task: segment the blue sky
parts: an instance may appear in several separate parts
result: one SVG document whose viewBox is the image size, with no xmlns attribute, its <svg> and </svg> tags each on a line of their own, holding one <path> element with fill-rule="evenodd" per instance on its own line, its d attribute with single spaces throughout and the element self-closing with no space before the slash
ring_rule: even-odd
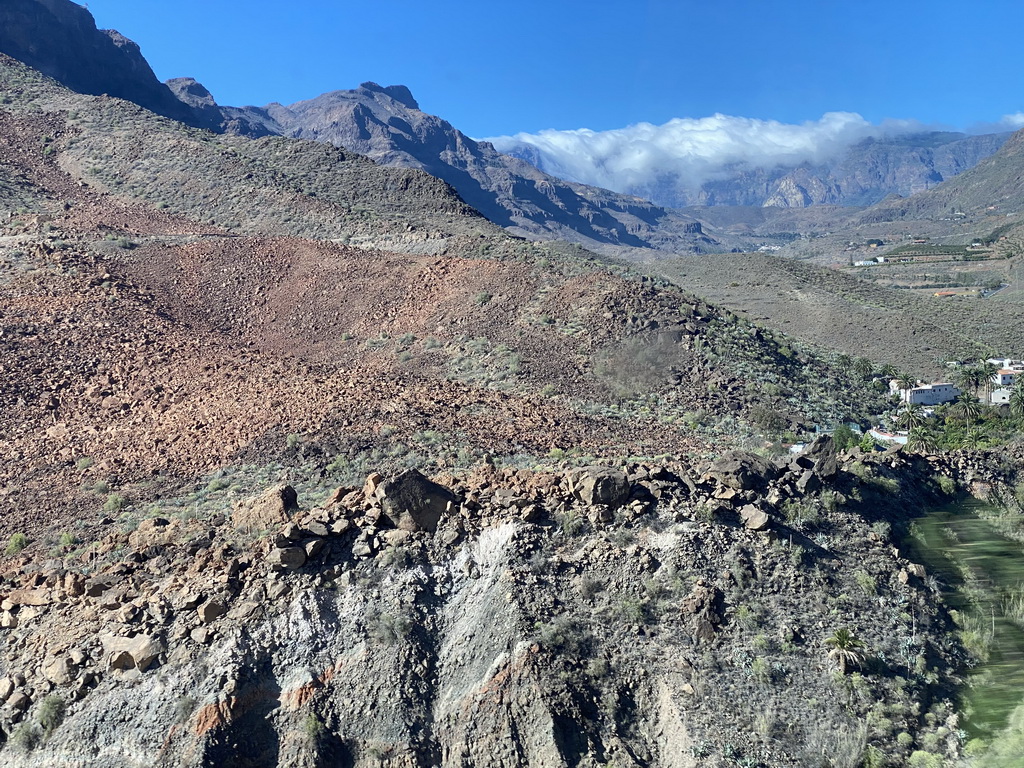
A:
<svg viewBox="0 0 1024 768">
<path fill-rule="evenodd" d="M 512 3 L 315 0 L 276 2 L 92 0 L 87 5 L 101 27 L 114 27 L 138 43 L 160 79 L 189 75 L 203 82 L 223 105 L 288 103 L 366 81 L 409 85 L 425 111 L 440 115 L 473 137 L 552 129 L 614 129 L 640 122 L 660 124 L 675 118 L 702 118 L 716 113 L 790 123 L 819 120 L 828 112 L 855 112 L 873 124 L 890 117 L 963 128 L 1024 110 L 1020 81 L 1024 5 L 1017 0 L 892 0 L 849 3 L 826 0 L 700 0 L 613 2 L 606 0 L 522 0 Z"/>
</svg>

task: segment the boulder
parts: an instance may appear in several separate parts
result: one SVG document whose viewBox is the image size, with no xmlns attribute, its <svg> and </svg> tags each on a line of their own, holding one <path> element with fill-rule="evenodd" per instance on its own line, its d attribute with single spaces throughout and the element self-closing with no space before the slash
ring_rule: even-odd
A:
<svg viewBox="0 0 1024 768">
<path fill-rule="evenodd" d="M 106 635 L 100 637 L 108 662 L 109 669 L 129 669 L 136 668 L 140 671 L 144 671 L 152 665 L 165 650 L 163 643 L 150 635 L 138 635 L 132 638 Z"/>
<path fill-rule="evenodd" d="M 42 606 L 49 605 L 52 601 L 52 596 L 49 590 L 45 589 L 15 589 L 8 595 L 7 600 L 15 606 Z"/>
<path fill-rule="evenodd" d="M 767 530 L 770 526 L 770 518 L 764 511 L 757 507 L 752 505 L 745 505 L 738 511 L 745 527 L 750 530 L 759 531 Z"/>
<path fill-rule="evenodd" d="M 819 475 L 815 471 L 808 469 L 796 481 L 796 488 L 800 493 L 805 495 L 813 493 L 822 487 L 822 483 Z"/>
<path fill-rule="evenodd" d="M 591 466 L 577 469 L 569 475 L 570 487 L 573 494 L 580 502 L 589 506 L 603 505 L 611 509 L 616 509 L 627 501 L 631 494 L 631 486 L 625 473 L 609 467 Z"/>
<path fill-rule="evenodd" d="M 238 502 L 233 509 L 232 522 L 236 528 L 246 530 L 265 530 L 275 528 L 289 521 L 292 515 L 298 508 L 296 491 L 290 485 L 277 485 L 258 496 Z"/>
<path fill-rule="evenodd" d="M 839 467 L 835 445 L 831 435 L 820 435 L 804 452 L 801 457 L 813 462 L 813 471 L 819 478 L 826 479 L 834 477 Z"/>
<path fill-rule="evenodd" d="M 431 481 L 416 470 L 412 469 L 404 472 L 392 480 L 382 482 L 374 491 L 374 495 L 379 499 L 382 511 L 396 527 L 403 530 L 436 532 L 439 521 L 449 505 L 457 503 L 457 498 L 449 489 Z"/>
<path fill-rule="evenodd" d="M 268 562 L 273 566 L 277 566 L 284 569 L 293 570 L 300 568 L 305 564 L 307 557 L 305 549 L 301 546 L 292 547 L 276 548 L 272 550 L 268 556 Z"/>
<path fill-rule="evenodd" d="M 57 686 L 63 686 L 72 682 L 77 675 L 78 671 L 68 656 L 59 656 L 48 661 L 44 666 L 42 671 L 45 678 Z"/>
<path fill-rule="evenodd" d="M 708 472 L 709 476 L 727 487 L 742 491 L 761 489 L 771 480 L 775 478 L 777 470 L 774 465 L 762 457 L 752 453 L 741 451 L 730 451 L 713 462 Z"/>
<path fill-rule="evenodd" d="M 211 599 L 201 605 L 196 609 L 199 617 L 203 624 L 209 624 L 227 612 L 226 606 L 220 601 L 215 599 Z"/>
</svg>

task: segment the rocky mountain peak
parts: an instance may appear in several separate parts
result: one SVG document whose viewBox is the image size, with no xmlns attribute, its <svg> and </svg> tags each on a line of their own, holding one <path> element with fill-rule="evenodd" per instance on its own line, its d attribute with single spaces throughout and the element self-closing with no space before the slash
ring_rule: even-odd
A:
<svg viewBox="0 0 1024 768">
<path fill-rule="evenodd" d="M 98 29 L 92 16 L 87 9 L 66 0 L 5 0 L 0 6 L 0 51 L 27 64 L 78 92 L 94 95 L 106 94 L 134 102 L 156 113 L 191 124 L 195 123 L 191 109 L 177 99 L 167 86 L 158 80 L 136 44 L 116 31 Z"/>
<path fill-rule="evenodd" d="M 213 96 L 207 88 L 190 76 L 170 79 L 165 83 L 180 101 L 196 109 L 204 109 L 218 106 Z"/>
<path fill-rule="evenodd" d="M 398 102 L 409 109 L 420 110 L 418 103 L 407 86 L 401 85 L 394 85 L 383 87 L 372 81 L 367 81 L 359 85 L 360 90 L 383 94 Z"/>
</svg>

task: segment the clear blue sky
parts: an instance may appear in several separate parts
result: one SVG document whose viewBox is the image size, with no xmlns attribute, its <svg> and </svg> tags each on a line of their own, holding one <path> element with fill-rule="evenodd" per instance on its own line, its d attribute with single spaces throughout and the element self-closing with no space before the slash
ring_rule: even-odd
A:
<svg viewBox="0 0 1024 768">
<path fill-rule="evenodd" d="M 634 0 L 522 0 L 512 3 L 393 0 L 298 0 L 292 2 L 193 0 L 92 0 L 87 4 L 101 28 L 115 28 L 138 43 L 160 79 L 191 75 L 206 85 L 222 105 L 289 103 L 331 90 L 352 88 L 364 81 L 408 85 L 425 111 L 440 115 L 473 137 L 555 128 L 611 129 L 642 121 L 660 124 L 674 117 L 702 117 L 716 113 L 793 122 L 816 119 L 828 111 L 855 111 L 874 123 L 886 118 L 903 118 L 961 128 L 1024 110 L 1024 93 L 1020 85 L 1024 4 L 1017 0 L 863 0 L 853 3 L 824 0 Z"/>
</svg>

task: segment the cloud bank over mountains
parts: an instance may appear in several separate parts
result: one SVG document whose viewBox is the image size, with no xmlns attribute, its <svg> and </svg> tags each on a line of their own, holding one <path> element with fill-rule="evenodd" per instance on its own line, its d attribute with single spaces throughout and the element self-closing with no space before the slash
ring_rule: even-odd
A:
<svg viewBox="0 0 1024 768">
<path fill-rule="evenodd" d="M 837 157 L 853 144 L 868 138 L 891 137 L 936 129 L 914 120 L 889 120 L 874 125 L 855 112 L 828 112 L 818 120 L 795 124 L 717 114 L 702 118 L 676 118 L 662 125 L 640 123 L 616 130 L 546 130 L 533 134 L 524 133 L 487 139 L 500 151 L 527 159 L 546 172 L 562 178 L 627 193 L 644 195 L 667 186 L 694 188 L 742 171 L 789 169 L 808 163 L 815 166 Z M 1024 125 L 1024 112 L 1004 117 L 999 123 L 984 128 L 1006 131 Z"/>
</svg>

